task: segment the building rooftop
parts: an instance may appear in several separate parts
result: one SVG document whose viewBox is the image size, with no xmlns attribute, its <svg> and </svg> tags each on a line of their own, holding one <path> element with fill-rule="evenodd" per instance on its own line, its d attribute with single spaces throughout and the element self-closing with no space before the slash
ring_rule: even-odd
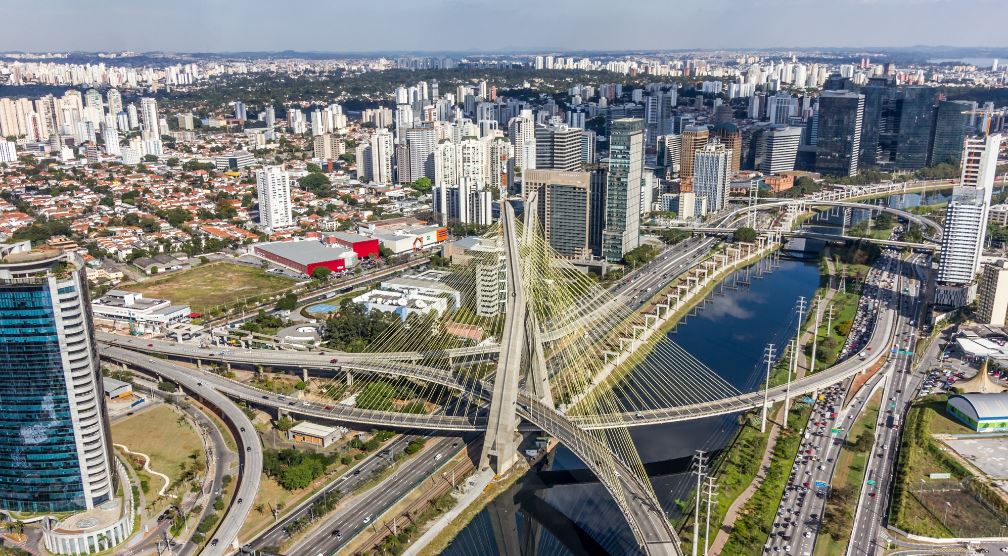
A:
<svg viewBox="0 0 1008 556">
<path fill-rule="evenodd" d="M 306 265 L 314 263 L 342 258 L 349 256 L 347 251 L 340 247 L 328 247 L 316 240 L 297 240 L 293 241 L 262 243 L 254 247 L 264 250 L 299 264 Z"/>
<path fill-rule="evenodd" d="M 325 437 L 340 432 L 340 428 L 323 425 L 306 421 L 297 424 L 288 431 L 294 434 L 302 434 L 319 437 Z"/>
<path fill-rule="evenodd" d="M 967 401 L 973 407 L 979 419 L 1008 419 L 1008 393 L 994 393 L 972 394 L 969 393 L 965 394 L 952 395 L 949 399 L 961 398 Z"/>
</svg>

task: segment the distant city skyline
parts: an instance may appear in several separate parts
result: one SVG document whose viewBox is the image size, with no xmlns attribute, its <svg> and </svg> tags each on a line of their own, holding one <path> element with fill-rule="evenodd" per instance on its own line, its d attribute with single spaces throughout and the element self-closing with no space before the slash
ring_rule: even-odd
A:
<svg viewBox="0 0 1008 556">
<path fill-rule="evenodd" d="M 180 0 L 170 3 L 141 3 L 124 0 L 99 0 L 89 3 L 60 0 L 41 4 L 1 0 L 5 10 L 17 24 L 8 27 L 0 38 L 0 51 L 88 51 L 117 50 L 191 52 L 279 51 L 336 52 L 439 51 L 620 50 L 857 47 L 902 47 L 918 45 L 1005 47 L 991 42 L 1002 35 L 999 23 L 1008 17 L 1008 2 L 995 0 L 755 0 L 744 4 L 731 0 L 707 0 L 701 3 L 660 0 L 641 0 L 624 5 L 580 0 L 487 2 L 483 0 L 422 0 L 411 2 L 342 4 L 317 0 L 303 0 L 282 6 L 260 0 L 240 2 Z"/>
</svg>

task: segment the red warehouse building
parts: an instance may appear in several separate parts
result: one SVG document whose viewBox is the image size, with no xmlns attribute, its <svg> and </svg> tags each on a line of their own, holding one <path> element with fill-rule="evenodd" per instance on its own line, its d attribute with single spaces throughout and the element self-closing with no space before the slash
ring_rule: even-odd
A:
<svg viewBox="0 0 1008 556">
<path fill-rule="evenodd" d="M 315 268 L 324 267 L 336 272 L 353 267 L 357 262 L 357 256 L 355 252 L 337 247 L 329 247 L 314 239 L 292 241 L 261 243 L 253 246 L 253 254 L 257 256 L 301 273 L 310 277 Z"/>
<path fill-rule="evenodd" d="M 380 254 L 380 244 L 378 239 L 372 238 L 354 233 L 338 231 L 340 232 L 323 233 L 322 241 L 328 245 L 339 245 L 352 250 L 360 260 L 373 256 L 378 257 Z"/>
</svg>

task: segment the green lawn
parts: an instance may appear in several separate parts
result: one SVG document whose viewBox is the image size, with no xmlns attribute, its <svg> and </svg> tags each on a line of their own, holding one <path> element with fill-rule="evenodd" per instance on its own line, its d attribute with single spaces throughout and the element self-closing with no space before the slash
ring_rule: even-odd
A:
<svg viewBox="0 0 1008 556">
<path fill-rule="evenodd" d="M 853 521 L 853 516 L 865 477 L 866 464 L 874 438 L 882 394 L 880 390 L 869 402 L 864 411 L 854 423 L 848 433 L 847 440 L 842 448 L 838 457 L 832 481 L 834 492 L 828 500 L 823 515 L 823 533 L 817 537 L 814 554 L 818 556 L 828 556 L 842 553 L 846 550 Z M 867 435 L 861 445 L 856 444 L 862 435 Z M 863 449 L 868 441 L 867 449 Z"/>
<path fill-rule="evenodd" d="M 281 276 L 274 275 L 252 266 L 221 262 L 217 262 L 199 266 L 189 270 L 174 273 L 142 283 L 124 285 L 122 289 L 139 292 L 149 297 L 170 299 L 175 304 L 188 304 L 196 312 L 207 312 L 216 307 L 235 303 L 246 299 L 250 301 L 257 296 L 274 295 L 294 284 L 294 280 Z"/>
<path fill-rule="evenodd" d="M 998 532 L 1003 516 L 998 516 L 977 501 L 976 496 L 965 490 L 954 490 L 956 486 L 944 482 L 936 483 L 928 477 L 932 473 L 949 473 L 956 481 L 972 477 L 972 473 L 952 457 L 940 443 L 931 436 L 936 433 L 952 434 L 973 432 L 945 415 L 944 407 L 948 395 L 933 395 L 915 403 L 911 408 L 906 419 L 897 466 L 891 520 L 894 525 L 910 533 L 939 537 L 989 536 Z M 945 512 L 946 502 L 953 507 L 953 511 Z M 968 508 L 968 512 L 959 511 Z M 933 492 L 936 487 L 940 492 Z"/>
</svg>

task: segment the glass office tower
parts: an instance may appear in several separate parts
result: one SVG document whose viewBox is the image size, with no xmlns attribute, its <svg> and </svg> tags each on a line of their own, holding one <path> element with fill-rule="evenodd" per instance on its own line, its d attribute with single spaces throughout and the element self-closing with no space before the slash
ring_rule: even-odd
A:
<svg viewBox="0 0 1008 556">
<path fill-rule="evenodd" d="M 86 510 L 113 498 L 115 488 L 107 413 L 104 400 L 83 263 L 75 256 L 49 250 L 31 250 L 29 242 L 0 246 L 0 509 L 30 512 L 56 512 Z"/>
</svg>

